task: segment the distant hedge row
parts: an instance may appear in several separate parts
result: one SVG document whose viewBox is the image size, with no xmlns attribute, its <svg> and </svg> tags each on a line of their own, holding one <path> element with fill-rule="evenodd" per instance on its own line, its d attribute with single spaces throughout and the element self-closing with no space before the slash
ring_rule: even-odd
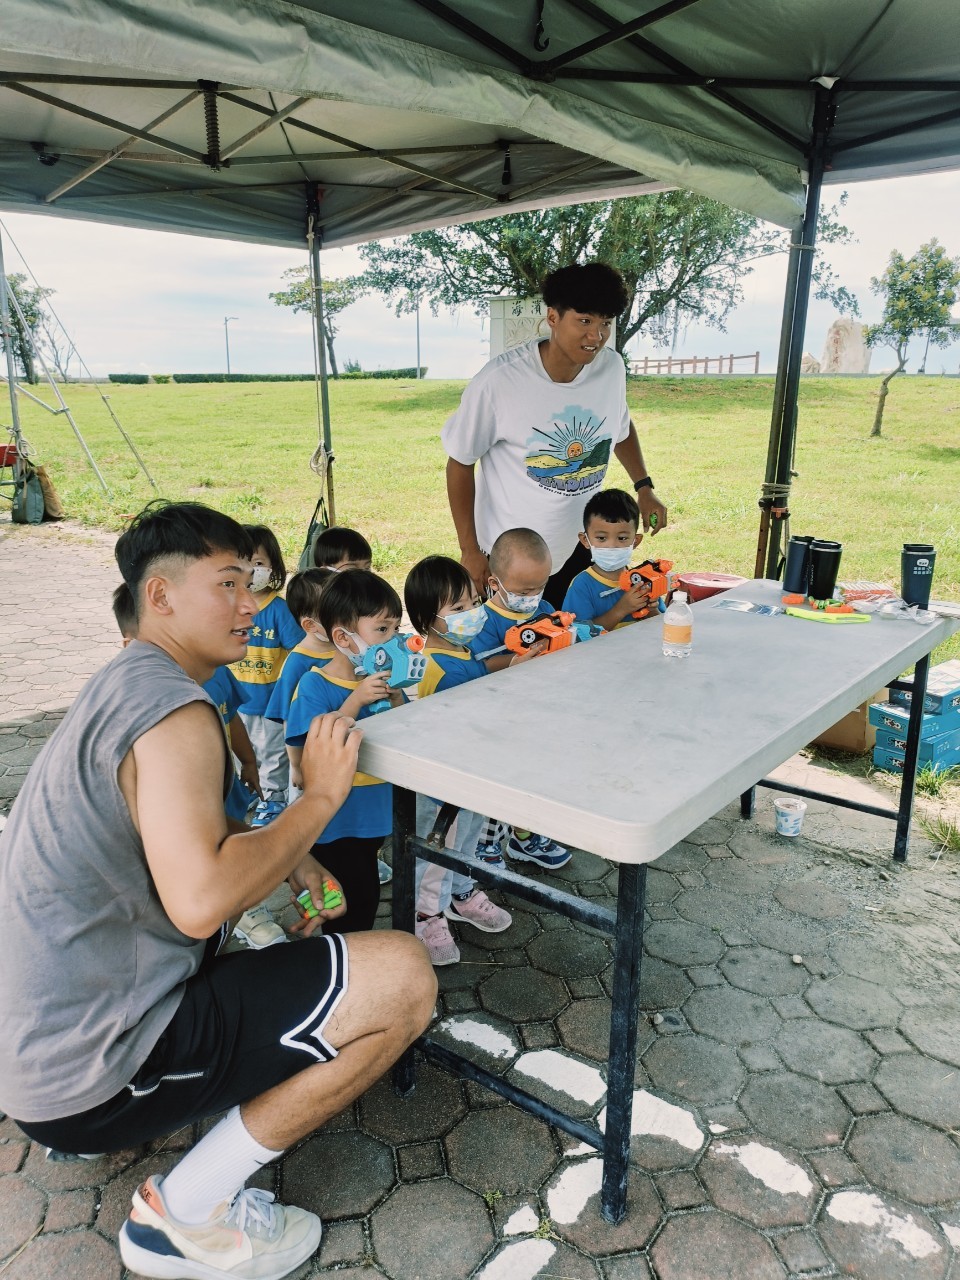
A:
<svg viewBox="0 0 960 1280">
<path fill-rule="evenodd" d="M 236 382 L 284 382 L 313 381 L 314 374 L 185 373 L 170 375 L 151 375 L 139 373 L 110 373 L 109 378 L 111 383 L 122 384 L 143 385 L 149 382 L 186 384 Z M 339 375 L 340 379 L 417 379 L 417 368 L 410 368 L 347 372 Z M 426 377 L 427 369 L 423 366 L 420 371 L 420 378 Z"/>
</svg>

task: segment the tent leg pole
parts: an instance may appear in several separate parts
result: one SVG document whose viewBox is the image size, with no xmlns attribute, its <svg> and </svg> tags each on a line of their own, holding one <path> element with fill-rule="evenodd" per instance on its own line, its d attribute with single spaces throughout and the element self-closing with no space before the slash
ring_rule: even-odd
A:
<svg viewBox="0 0 960 1280">
<path fill-rule="evenodd" d="M 334 493 L 332 439 L 326 354 L 323 336 L 323 306 L 319 235 L 315 230 L 309 238 L 314 305 L 312 310 L 316 356 L 320 382 L 320 399 L 323 443 L 328 456 L 326 476 L 327 482 L 327 505 L 331 524 L 336 524 Z"/>
<path fill-rule="evenodd" d="M 8 287 L 3 258 L 2 234 L 0 234 L 0 334 L 2 334 L 12 423 L 15 443 L 19 444 L 21 437 L 21 426 L 17 396 L 17 383 L 13 353 L 13 331 L 8 296 Z"/>
<path fill-rule="evenodd" d="M 800 237 L 796 300 L 783 393 L 784 410 L 779 442 L 777 464 L 774 480 L 782 496 L 777 499 L 786 513 L 796 431 L 800 369 L 812 278 L 817 228 L 828 137 L 836 111 L 828 91 L 820 89 L 817 94 L 814 116 L 814 133 L 811 153 L 806 205 Z M 772 537 L 768 540 L 766 576 L 775 580 L 778 575 L 782 526 L 779 519 L 775 518 Z"/>
</svg>

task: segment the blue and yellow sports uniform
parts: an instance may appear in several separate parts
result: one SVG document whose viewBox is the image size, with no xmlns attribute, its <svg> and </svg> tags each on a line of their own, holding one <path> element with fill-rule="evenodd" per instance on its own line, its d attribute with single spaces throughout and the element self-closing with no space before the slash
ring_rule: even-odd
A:
<svg viewBox="0 0 960 1280">
<path fill-rule="evenodd" d="M 249 696 L 244 708 L 244 716 L 264 716 L 273 686 L 278 679 L 288 652 L 292 650 L 304 639 L 305 633 L 291 613 L 284 599 L 274 592 L 252 619 L 250 625 L 250 640 L 245 657 L 232 664 L 230 669 L 241 684 L 247 688 Z"/>
<path fill-rule="evenodd" d="M 625 594 L 618 585 L 600 576 L 595 567 L 591 566 L 575 576 L 568 589 L 563 602 L 563 611 L 574 613 L 578 621 L 586 623 L 608 612 Z M 617 624 L 616 629 L 629 625 L 636 621 L 630 614 Z"/>
<path fill-rule="evenodd" d="M 226 736 L 228 748 L 232 750 L 230 726 L 241 706 L 245 705 L 247 693 L 228 667 L 221 666 L 216 669 L 212 677 L 201 685 L 215 703 L 220 714 Z M 254 797 L 235 773 L 233 783 L 224 803 L 225 811 L 229 817 L 242 821 Z"/>
<path fill-rule="evenodd" d="M 505 637 L 508 630 L 539 616 L 555 612 L 552 605 L 542 600 L 536 610 L 532 613 L 521 614 L 511 610 L 491 599 L 485 602 L 487 620 L 482 630 L 470 645 L 471 653 L 478 658 L 492 657 L 505 652 Z"/>
<path fill-rule="evenodd" d="M 288 653 L 278 680 L 273 686 L 264 714 L 266 719 L 285 724 L 300 678 L 313 667 L 321 668 L 334 656 L 335 650 L 331 647 L 329 655 L 321 656 L 307 652 L 302 646 L 298 645 Z"/>
</svg>

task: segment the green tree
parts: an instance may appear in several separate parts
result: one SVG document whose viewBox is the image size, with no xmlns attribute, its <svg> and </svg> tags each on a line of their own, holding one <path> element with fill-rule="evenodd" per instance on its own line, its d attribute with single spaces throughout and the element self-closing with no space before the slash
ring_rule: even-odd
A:
<svg viewBox="0 0 960 1280">
<path fill-rule="evenodd" d="M 413 311 L 421 295 L 433 309 L 468 305 L 482 315 L 492 295 L 538 296 L 543 277 L 557 266 L 598 259 L 616 265 L 624 276 L 630 301 L 617 320 L 616 345 L 621 354 L 634 335 L 643 332 L 659 345 L 669 345 L 683 326 L 695 320 L 724 330 L 726 318 L 742 299 L 742 284 L 759 258 L 787 250 L 785 234 L 715 201 L 681 190 L 652 195 L 526 212 L 460 226 L 418 232 L 402 240 L 370 243 L 360 250 L 367 267 L 363 279 L 370 289 L 386 295 L 399 313 Z M 857 314 L 856 300 L 821 267 L 816 296 L 829 298 L 839 310 Z M 849 241 L 850 233 L 834 216 L 846 198 L 842 195 L 839 206 L 825 212 L 820 224 L 826 243 Z"/>
<path fill-rule="evenodd" d="M 339 376 L 334 349 L 334 341 L 337 331 L 336 317 L 367 292 L 367 286 L 362 276 L 322 279 L 323 331 L 331 373 L 334 377 Z M 291 307 L 295 312 L 313 313 L 314 298 L 308 265 L 285 270 L 282 277 L 291 282 L 287 289 L 269 294 L 270 298 L 278 305 Z"/>
<path fill-rule="evenodd" d="M 906 367 L 908 345 L 913 336 L 926 332 L 928 343 L 943 348 L 954 340 L 960 326 L 951 319 L 950 309 L 956 300 L 960 276 L 960 259 L 951 259 L 935 238 L 920 247 L 911 258 L 905 258 L 897 249 L 891 252 L 889 263 L 882 276 L 871 280 L 871 290 L 884 300 L 883 317 L 878 325 L 865 326 L 864 337 L 868 346 L 887 345 L 895 351 L 898 365 L 882 379 L 870 437 L 879 437 L 889 384 Z"/>
<path fill-rule="evenodd" d="M 35 356 L 37 337 L 46 320 L 46 312 L 43 306 L 44 300 L 56 291 L 38 286 L 29 286 L 24 273 L 13 273 L 6 277 L 9 289 L 19 307 L 9 304 L 13 356 L 27 382 L 35 385 L 39 380 L 36 370 Z M 6 349 L 0 334 L 0 350 Z"/>
</svg>

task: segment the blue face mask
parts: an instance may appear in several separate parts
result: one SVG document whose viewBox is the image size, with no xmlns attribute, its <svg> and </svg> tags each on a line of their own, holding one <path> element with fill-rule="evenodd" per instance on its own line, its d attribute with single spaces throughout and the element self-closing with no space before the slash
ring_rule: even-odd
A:
<svg viewBox="0 0 960 1280">
<path fill-rule="evenodd" d="M 482 631 L 487 619 L 486 608 L 481 604 L 471 609 L 446 615 L 441 615 L 446 625 L 445 637 L 453 643 L 466 647 Z"/>
<path fill-rule="evenodd" d="M 544 592 L 527 595 L 523 595 L 507 590 L 501 584 L 496 591 L 490 593 L 494 596 L 499 593 L 507 608 L 511 611 L 524 616 L 529 616 L 535 613 L 539 606 Z"/>
<path fill-rule="evenodd" d="M 590 550 L 593 563 L 603 572 L 615 572 L 627 567 L 632 557 L 634 548 L 615 548 L 597 547 L 590 544 Z"/>
</svg>

